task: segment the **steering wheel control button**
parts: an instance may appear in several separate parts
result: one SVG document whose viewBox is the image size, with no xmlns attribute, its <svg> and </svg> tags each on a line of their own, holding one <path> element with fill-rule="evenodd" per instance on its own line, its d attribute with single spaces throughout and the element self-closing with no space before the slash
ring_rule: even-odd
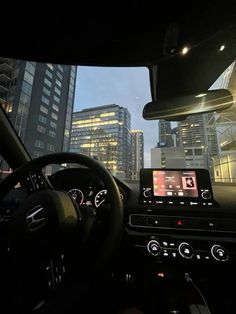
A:
<svg viewBox="0 0 236 314">
<path fill-rule="evenodd" d="M 147 249 L 150 254 L 154 256 L 158 256 L 159 255 L 161 250 L 160 247 L 159 243 L 155 240 L 150 240 L 152 241 L 149 241 L 147 245 Z"/>
<path fill-rule="evenodd" d="M 228 260 L 229 259 L 229 255 L 227 250 L 223 247 L 219 245 L 214 245 L 211 249 L 211 253 L 212 255 L 215 260 L 223 262 Z"/>
<path fill-rule="evenodd" d="M 205 191 L 201 193 L 202 198 L 206 200 L 213 198 L 212 197 L 211 193 L 209 191 Z"/>
<path fill-rule="evenodd" d="M 190 259 L 193 257 L 194 253 L 193 249 L 188 243 L 184 242 L 180 244 L 178 249 L 179 251 L 179 253 L 183 258 Z"/>
</svg>

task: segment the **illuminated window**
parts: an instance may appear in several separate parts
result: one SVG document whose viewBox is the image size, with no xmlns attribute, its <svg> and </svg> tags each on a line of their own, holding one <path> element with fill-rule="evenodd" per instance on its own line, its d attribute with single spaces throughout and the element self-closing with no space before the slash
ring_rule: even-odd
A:
<svg viewBox="0 0 236 314">
<path fill-rule="evenodd" d="M 104 113 L 100 114 L 100 117 L 108 117 L 116 115 L 115 114 L 115 112 L 107 112 L 109 113 Z"/>
<path fill-rule="evenodd" d="M 79 128 L 84 128 L 88 127 L 86 128 L 101 126 L 109 125 L 114 124 L 118 124 L 118 120 L 109 120 L 111 121 L 98 122 L 90 123 L 82 124 L 80 124 L 85 122 L 83 121 L 81 121 L 73 122 L 73 125 L 76 125 L 78 129 Z M 95 118 L 94 120 L 96 120 Z"/>
<path fill-rule="evenodd" d="M 53 72 L 54 66 L 51 64 L 47 63 L 47 67 L 51 69 Z"/>
<path fill-rule="evenodd" d="M 94 144 L 81 144 L 80 148 L 81 147 L 86 148 L 94 147 L 96 145 Z"/>
</svg>

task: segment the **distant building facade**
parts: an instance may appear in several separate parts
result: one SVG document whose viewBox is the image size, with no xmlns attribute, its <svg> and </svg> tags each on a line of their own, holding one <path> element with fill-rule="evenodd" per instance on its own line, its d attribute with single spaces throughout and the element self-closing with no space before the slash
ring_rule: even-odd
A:
<svg viewBox="0 0 236 314">
<path fill-rule="evenodd" d="M 114 104 L 85 109 L 73 113 L 72 131 L 71 136 L 70 151 L 75 152 L 82 153 L 92 157 L 102 162 L 107 169 L 113 174 L 121 178 L 131 178 L 131 136 L 130 132 L 131 126 L 131 117 L 129 111 L 125 108 Z"/>
<path fill-rule="evenodd" d="M 187 168 L 206 168 L 211 170 L 212 164 L 212 157 L 218 154 L 218 145 L 217 140 L 216 129 L 211 127 L 209 123 L 209 115 L 202 115 L 197 115 L 189 116 L 186 120 L 179 122 L 180 145 L 184 148 L 186 165 Z"/>
<path fill-rule="evenodd" d="M 141 130 L 131 130 L 131 159 L 132 163 L 131 168 L 131 179 L 134 180 L 139 180 L 140 169 L 144 167 L 144 140 L 143 131 Z"/>
<path fill-rule="evenodd" d="M 76 76 L 77 69 L 76 66 L 50 64 L 7 59 L 0 58 L 0 77 L 4 78 L 4 83 L 5 91 L 0 85 L 0 103 L 7 113 L 17 132 L 30 154 L 34 158 L 46 154 L 62 151 L 69 151 L 71 125 L 73 108 Z"/>
<path fill-rule="evenodd" d="M 164 147 L 162 148 L 152 148 L 151 151 L 151 167 L 154 168 L 185 168 L 185 158 L 184 149 L 181 147 Z"/>
<path fill-rule="evenodd" d="M 159 133 L 159 138 L 158 147 L 173 147 L 173 141 L 171 129 L 171 121 L 159 120 L 159 127 L 158 125 Z"/>
<path fill-rule="evenodd" d="M 180 138 L 179 133 L 179 129 L 177 126 L 171 129 L 172 140 L 173 146 L 174 147 L 179 147 L 180 145 Z"/>
</svg>

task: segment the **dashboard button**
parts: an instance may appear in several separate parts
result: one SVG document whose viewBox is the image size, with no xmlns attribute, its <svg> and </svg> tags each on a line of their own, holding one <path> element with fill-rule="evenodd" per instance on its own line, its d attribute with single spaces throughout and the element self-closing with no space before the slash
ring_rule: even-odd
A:
<svg viewBox="0 0 236 314">
<path fill-rule="evenodd" d="M 216 225 L 213 221 L 209 221 L 208 224 L 209 229 L 215 229 L 215 225 Z"/>
<path fill-rule="evenodd" d="M 208 261 L 212 260 L 211 259 L 211 257 L 210 253 L 206 252 L 202 252 L 201 255 L 203 260 Z"/>
<path fill-rule="evenodd" d="M 177 253 L 176 252 L 172 252 L 171 255 L 174 259 L 175 258 L 177 257 Z"/>
<path fill-rule="evenodd" d="M 160 223 L 159 222 L 157 217 L 149 217 L 148 216 L 147 221 L 148 226 L 156 226 Z"/>
<path fill-rule="evenodd" d="M 179 245 L 179 249 L 178 249 L 181 256 L 185 258 L 190 259 L 193 257 L 194 253 L 193 249 L 188 243 L 184 242 Z"/>
<path fill-rule="evenodd" d="M 160 251 L 160 246 L 158 242 L 156 240 L 152 240 L 150 241 L 149 241 L 147 245 L 147 249 L 150 254 L 154 256 L 158 256 L 159 255 L 161 250 Z"/>
<path fill-rule="evenodd" d="M 159 200 L 155 202 L 157 203 L 155 204 L 162 205 L 164 204 L 164 202 Z"/>
<path fill-rule="evenodd" d="M 216 259 L 218 261 L 227 261 L 229 259 L 229 255 L 227 250 L 223 247 L 219 245 L 214 245 L 211 249 L 211 253 L 215 260 Z"/>
<path fill-rule="evenodd" d="M 200 253 L 197 253 L 196 255 L 196 259 L 199 260 L 201 260 L 201 256 L 202 257 Z"/>
<path fill-rule="evenodd" d="M 169 252 L 166 250 L 164 250 L 163 255 L 165 257 L 169 257 Z"/>
<path fill-rule="evenodd" d="M 168 242 L 164 240 L 164 241 L 161 242 L 162 246 L 164 247 L 168 247 L 169 245 L 169 243 Z"/>
</svg>

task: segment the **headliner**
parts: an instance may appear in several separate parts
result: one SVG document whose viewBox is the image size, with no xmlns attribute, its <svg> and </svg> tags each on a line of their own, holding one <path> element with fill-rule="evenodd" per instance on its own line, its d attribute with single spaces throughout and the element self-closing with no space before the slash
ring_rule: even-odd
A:
<svg viewBox="0 0 236 314">
<path fill-rule="evenodd" d="M 7 14 L 7 10 L 2 8 L 1 23 L 1 56 L 30 60 L 66 64 L 101 65 L 121 66 L 126 65 L 149 65 L 156 64 L 167 56 L 163 55 L 167 28 L 174 23 L 179 25 L 179 35 L 176 39 L 174 45 L 178 51 L 186 44 L 193 46 L 208 38 L 228 24 L 235 21 L 235 10 L 223 3 L 216 3 L 216 1 L 209 1 L 193 3 L 187 5 L 182 3 L 174 4 L 170 2 L 162 3 L 160 8 L 156 9 L 157 5 L 153 6 L 148 2 L 133 0 L 126 3 L 111 3 L 110 6 L 99 3 L 89 3 L 87 7 L 78 5 L 78 9 L 63 3 L 63 13 L 48 10 L 46 6 L 39 7 L 35 4 L 34 11 L 28 12 L 23 8 L 14 16 Z"/>
<path fill-rule="evenodd" d="M 19 59 L 64 64 L 114 66 L 147 66 L 151 69 L 154 65 L 158 65 L 157 83 L 155 78 L 156 70 L 150 72 L 153 83 L 152 94 L 154 98 L 157 91 L 159 96 L 194 93 L 208 89 L 218 76 L 235 58 L 235 40 L 236 10 L 222 2 L 209 1 L 193 3 L 187 5 L 183 3 L 173 4 L 169 1 L 158 9 L 146 1 L 133 0 L 126 3 L 118 2 L 103 6 L 101 2 L 91 3 L 86 6 L 73 7 L 63 3 L 63 13 L 48 10 L 47 6 L 40 7 L 35 4 L 34 11 L 28 12 L 21 8 L 17 15 L 11 17 L 7 14 L 1 16 L 1 56 Z M 229 48 L 220 57 L 217 53 L 217 47 L 224 42 Z M 186 44 L 193 49 L 184 59 L 179 53 Z M 178 36 L 173 36 L 173 32 L 166 36 L 169 25 L 174 25 Z M 13 27 L 13 31 L 9 31 L 8 27 Z M 168 53 L 173 48 L 174 54 Z M 1 11 L 6 13 L 7 9 Z"/>
</svg>

